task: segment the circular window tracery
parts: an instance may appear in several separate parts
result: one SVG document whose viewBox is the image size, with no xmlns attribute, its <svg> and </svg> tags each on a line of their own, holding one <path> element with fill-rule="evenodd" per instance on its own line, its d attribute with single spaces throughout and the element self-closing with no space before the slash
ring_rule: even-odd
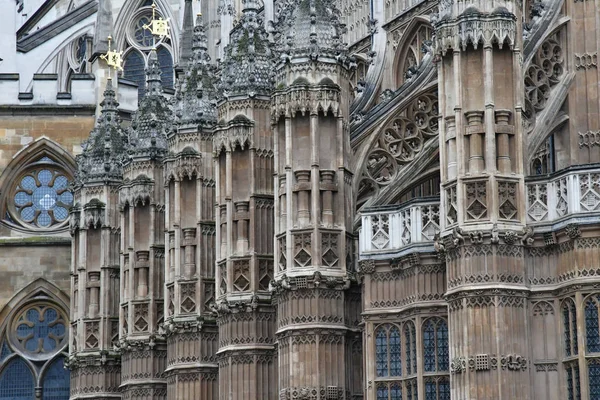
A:
<svg viewBox="0 0 600 400">
<path fill-rule="evenodd" d="M 66 175 L 60 170 L 53 168 L 40 168 L 28 171 L 19 181 L 15 189 L 13 198 L 16 217 L 26 224 L 41 228 L 48 228 L 57 224 L 63 223 L 67 220 L 69 215 L 68 210 L 73 203 L 73 194 L 69 191 L 68 186 L 69 181 Z"/>
<path fill-rule="evenodd" d="M 12 343 L 14 348 L 31 358 L 40 360 L 51 358 L 63 349 L 67 343 L 68 336 L 67 327 L 67 318 L 53 306 L 43 303 L 35 303 L 23 309 L 14 319 L 12 324 L 13 328 Z"/>
</svg>

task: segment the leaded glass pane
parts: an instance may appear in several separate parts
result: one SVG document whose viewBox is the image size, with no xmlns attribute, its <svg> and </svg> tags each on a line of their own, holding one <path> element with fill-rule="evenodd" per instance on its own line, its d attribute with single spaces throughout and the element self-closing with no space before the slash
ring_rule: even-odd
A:
<svg viewBox="0 0 600 400">
<path fill-rule="evenodd" d="M 438 399 L 441 400 L 450 400 L 450 386 L 449 381 L 444 379 L 445 380 L 440 380 L 438 383 Z"/>
<path fill-rule="evenodd" d="M 424 368 L 426 372 L 434 372 L 436 369 L 436 351 L 435 344 L 436 340 L 435 335 L 435 327 L 433 322 L 430 318 L 425 324 L 423 331 L 423 346 Z"/>
<path fill-rule="evenodd" d="M 437 324 L 437 351 L 438 371 L 448 371 L 449 367 L 449 359 L 448 336 L 448 329 L 446 321 L 442 320 Z"/>
<path fill-rule="evenodd" d="M 412 336 L 411 338 L 412 323 L 406 323 L 404 326 L 405 341 L 405 345 L 406 361 L 407 374 L 412 374 L 410 373 L 417 372 L 412 370 L 412 359 L 414 354 L 411 350 Z"/>
<path fill-rule="evenodd" d="M 40 356 L 47 358 L 58 350 L 66 343 L 67 335 L 65 318 L 54 309 L 45 305 L 37 305 L 29 308 L 16 319 L 15 326 L 17 344 L 24 350 L 30 353 L 34 356 Z"/>
<path fill-rule="evenodd" d="M 378 377 L 383 377 L 388 376 L 388 340 L 387 336 L 386 327 L 382 326 L 377 330 L 376 337 L 376 373 Z"/>
<path fill-rule="evenodd" d="M 377 400 L 387 400 L 389 399 L 388 394 L 388 390 L 387 386 L 383 385 L 379 385 L 377 388 Z"/>
<path fill-rule="evenodd" d="M 134 82 L 138 85 L 138 100 L 145 96 L 145 86 L 146 82 L 145 73 L 145 62 L 143 56 L 139 52 L 135 51 L 130 51 L 125 58 L 123 67 L 124 71 L 123 74 L 124 78 L 130 80 Z"/>
<path fill-rule="evenodd" d="M 5 360 L 12 352 L 6 342 L 5 341 L 2 345 L 1 351 L 0 354 L 0 362 Z"/>
<path fill-rule="evenodd" d="M 42 386 L 43 388 L 43 400 L 68 400 L 69 398 L 70 379 L 68 369 L 67 371 L 64 367 L 63 357 L 60 357 L 52 363 L 46 372 L 44 377 Z"/>
<path fill-rule="evenodd" d="M 573 380 L 573 372 L 571 367 L 570 366 L 566 368 L 567 372 L 567 388 L 568 400 L 574 400 Z"/>
<path fill-rule="evenodd" d="M 566 357 L 571 356 L 571 337 L 570 316 L 568 303 L 563 306 L 563 331 L 564 339 L 565 353 Z"/>
<path fill-rule="evenodd" d="M 138 44 L 145 47 L 149 47 L 153 45 L 154 41 L 153 35 L 150 30 L 143 27 L 149 25 L 151 21 L 151 15 L 141 15 L 136 22 L 134 28 L 134 32 L 133 32 L 135 40 Z"/>
<path fill-rule="evenodd" d="M 23 359 L 19 358 L 14 358 L 6 367 L 0 377 L 0 400 L 31 400 L 35 398 L 35 385 L 33 376 L 29 368 Z"/>
<path fill-rule="evenodd" d="M 73 195 L 68 189 L 68 178 L 60 172 L 55 170 L 45 169 L 37 171 L 32 171 L 22 178 L 12 197 L 17 214 L 23 222 L 29 223 L 42 228 L 47 228 L 56 223 L 65 222 L 68 218 L 68 209 L 73 203 Z"/>
<path fill-rule="evenodd" d="M 600 399 L 600 364 L 588 364 L 588 369 L 589 391 L 590 399 Z"/>
<path fill-rule="evenodd" d="M 395 383 L 391 385 L 390 390 L 390 400 L 402 400 L 402 389 L 399 383 Z"/>
<path fill-rule="evenodd" d="M 158 60 L 161 72 L 162 72 L 161 77 L 163 87 L 168 88 L 173 88 L 174 79 L 173 60 L 171 54 L 168 49 L 164 47 L 160 47 L 157 52 Z"/>
<path fill-rule="evenodd" d="M 573 354 L 576 355 L 578 354 L 578 339 L 577 332 L 576 309 L 575 305 L 572 301 L 570 305 L 571 323 L 572 341 L 573 345 L 572 350 Z"/>
<path fill-rule="evenodd" d="M 580 377 L 579 368 L 578 364 L 574 364 L 573 368 L 574 372 L 575 380 L 574 386 L 575 396 L 575 400 L 581 400 L 580 385 Z"/>
<path fill-rule="evenodd" d="M 425 400 L 437 400 L 437 390 L 436 383 L 434 382 L 426 382 L 425 385 Z"/>
<path fill-rule="evenodd" d="M 402 376 L 401 365 L 401 346 L 400 333 L 397 327 L 392 327 L 389 332 L 389 345 L 390 367 L 390 376 Z"/>
<path fill-rule="evenodd" d="M 596 352 L 600 352 L 600 336 L 598 322 L 598 311 L 597 304 L 595 299 L 589 299 L 586 303 L 585 309 L 586 331 L 586 348 L 588 352 L 592 353 Z"/>
</svg>

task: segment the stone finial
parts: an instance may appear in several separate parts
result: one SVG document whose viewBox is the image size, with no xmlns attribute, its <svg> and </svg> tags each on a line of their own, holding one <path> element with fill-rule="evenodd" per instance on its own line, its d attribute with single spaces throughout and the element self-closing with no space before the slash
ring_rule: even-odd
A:
<svg viewBox="0 0 600 400">
<path fill-rule="evenodd" d="M 146 75 L 147 95 L 161 95 L 163 92 L 161 76 L 162 72 L 159 63 L 157 54 L 156 49 L 151 49 L 149 56 L 148 66 L 146 69 Z"/>
<path fill-rule="evenodd" d="M 192 0 L 185 0 L 183 22 L 181 38 L 180 45 L 180 58 L 179 67 L 185 67 L 192 57 L 193 56 L 192 49 L 193 45 L 194 27 L 193 13 Z"/>
<path fill-rule="evenodd" d="M 178 125 L 199 124 L 206 127 L 214 125 L 217 119 L 216 106 L 217 93 L 216 84 L 216 67 L 210 64 L 211 59 L 208 53 L 208 45 L 206 31 L 206 27 L 203 23 L 201 15 L 197 15 L 196 24 L 193 30 L 193 56 L 177 84 L 175 98 L 175 109 L 176 121 Z"/>
<path fill-rule="evenodd" d="M 78 167 L 75 180 L 75 186 L 80 186 L 87 183 L 112 181 L 120 181 L 122 177 L 122 162 L 125 152 L 126 133 L 121 126 L 118 111 L 119 104 L 116 98 L 116 94 L 113 88 L 112 79 L 108 78 L 104 96 L 101 104 L 101 113 L 97 120 L 94 128 L 90 133 L 89 138 L 82 143 L 83 153 L 76 158 Z"/>
</svg>

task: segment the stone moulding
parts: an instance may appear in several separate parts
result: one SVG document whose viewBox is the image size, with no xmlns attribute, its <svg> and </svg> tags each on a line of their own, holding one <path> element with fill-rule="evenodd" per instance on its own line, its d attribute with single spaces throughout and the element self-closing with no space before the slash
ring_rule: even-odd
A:
<svg viewBox="0 0 600 400">
<path fill-rule="evenodd" d="M 445 56 L 448 50 L 465 50 L 470 43 L 476 50 L 481 43 L 485 47 L 489 47 L 496 43 L 501 49 L 505 43 L 512 49 L 515 43 L 516 37 L 516 17 L 512 14 L 508 12 L 487 14 L 476 12 L 471 13 L 464 13 L 454 20 L 441 20 L 435 22 L 436 38 L 435 44 L 437 52 Z"/>
</svg>

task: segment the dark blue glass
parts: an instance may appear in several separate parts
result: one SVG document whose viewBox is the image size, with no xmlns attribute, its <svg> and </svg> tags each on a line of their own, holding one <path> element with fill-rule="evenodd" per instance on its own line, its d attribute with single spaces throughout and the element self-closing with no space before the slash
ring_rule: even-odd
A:
<svg viewBox="0 0 600 400">
<path fill-rule="evenodd" d="M 570 327 L 571 321 L 569 309 L 569 304 L 566 302 L 563 306 L 563 332 L 564 338 L 565 354 L 567 357 L 571 356 L 571 325 Z"/>
<path fill-rule="evenodd" d="M 47 370 L 44 375 L 42 387 L 43 387 L 43 400 L 69 400 L 70 384 L 70 380 L 69 371 L 64 368 L 64 361 L 62 357 L 59 358 L 52 362 L 52 363 Z"/>
<path fill-rule="evenodd" d="M 173 88 L 174 78 L 173 60 L 171 54 L 168 49 L 164 47 L 160 47 L 157 52 L 158 59 L 161 71 L 161 78 L 163 87 L 168 88 Z"/>
<path fill-rule="evenodd" d="M 383 377 L 388 376 L 388 347 L 387 330 L 385 325 L 377 329 L 376 336 L 376 373 L 378 377 Z"/>
<path fill-rule="evenodd" d="M 134 82 L 138 85 L 138 101 L 145 96 L 145 90 L 146 80 L 145 75 L 145 62 L 143 57 L 138 51 L 132 51 L 128 53 L 124 60 L 123 73 L 124 78 Z"/>
<path fill-rule="evenodd" d="M 578 341 L 577 330 L 578 332 L 576 317 L 577 319 L 576 312 L 576 308 L 574 302 L 570 303 L 571 325 L 572 339 L 573 345 L 572 350 L 574 355 L 578 355 Z"/>
<path fill-rule="evenodd" d="M 450 387 L 449 380 L 445 379 L 438 381 L 438 400 L 449 400 L 451 399 L 450 394 Z"/>
<path fill-rule="evenodd" d="M 7 342 L 6 341 L 2 344 L 2 348 L 0 354 L 0 362 L 5 360 L 12 352 L 8 346 Z"/>
<path fill-rule="evenodd" d="M 381 385 L 377 387 L 377 400 L 389 400 L 388 394 L 388 390 L 387 386 Z"/>
<path fill-rule="evenodd" d="M 402 400 L 402 389 L 399 383 L 395 383 L 391 385 L 390 390 L 390 400 Z"/>
<path fill-rule="evenodd" d="M 447 322 L 443 320 L 439 320 L 437 327 L 437 353 L 438 371 L 449 371 L 449 358 L 448 335 L 448 331 Z"/>
<path fill-rule="evenodd" d="M 411 345 L 412 341 L 411 330 L 412 332 L 412 323 L 409 322 L 404 325 L 405 343 L 406 362 L 407 374 L 417 372 L 412 370 L 412 362 L 413 354 Z"/>
<path fill-rule="evenodd" d="M 425 372 L 432 372 L 436 371 L 436 344 L 435 327 L 434 322 L 431 318 L 425 322 L 423 333 L 423 346 L 424 368 Z"/>
<path fill-rule="evenodd" d="M 24 360 L 20 358 L 15 358 L 11 360 L 2 373 L 0 377 L 0 400 L 33 400 L 35 397 L 35 385 L 33 376 L 29 368 Z"/>
<path fill-rule="evenodd" d="M 578 364 L 574 364 L 573 369 L 574 371 L 575 381 L 574 385 L 575 397 L 576 400 L 581 400 L 580 385 L 580 377 L 579 368 Z"/>
<path fill-rule="evenodd" d="M 402 376 L 401 359 L 401 344 L 400 333 L 398 328 L 394 326 L 390 329 L 389 334 L 389 345 L 390 367 L 390 376 Z"/>
<path fill-rule="evenodd" d="M 589 391 L 590 399 L 600 399 L 600 364 L 589 364 L 588 367 L 588 371 Z"/>
<path fill-rule="evenodd" d="M 437 400 L 437 390 L 436 383 L 434 382 L 426 382 L 425 385 L 425 400 Z"/>
<path fill-rule="evenodd" d="M 573 374 L 572 367 L 568 366 L 567 366 L 566 370 L 567 374 L 567 388 L 568 400 L 574 400 L 573 376 Z"/>
<path fill-rule="evenodd" d="M 586 302 L 585 311 L 586 333 L 586 346 L 587 352 L 591 353 L 600 352 L 600 336 L 598 322 L 598 309 L 596 299 L 590 299 Z"/>
</svg>

